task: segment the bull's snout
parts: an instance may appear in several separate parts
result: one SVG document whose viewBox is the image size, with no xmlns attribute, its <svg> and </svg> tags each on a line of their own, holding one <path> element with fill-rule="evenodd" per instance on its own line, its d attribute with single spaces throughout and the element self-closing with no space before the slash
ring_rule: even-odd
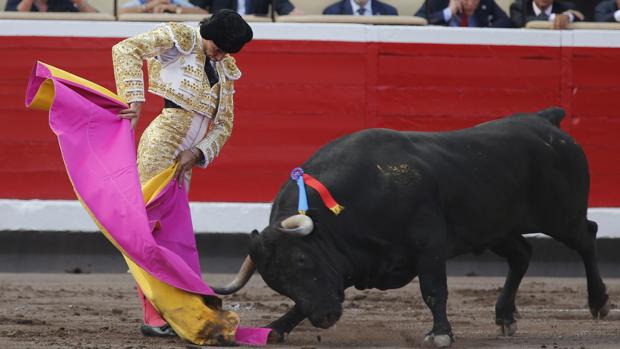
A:
<svg viewBox="0 0 620 349">
<path fill-rule="evenodd" d="M 326 329 L 334 325 L 339 319 L 342 313 L 342 309 L 341 308 L 335 309 L 327 312 L 310 316 L 309 319 L 313 326 L 321 328 Z"/>
</svg>

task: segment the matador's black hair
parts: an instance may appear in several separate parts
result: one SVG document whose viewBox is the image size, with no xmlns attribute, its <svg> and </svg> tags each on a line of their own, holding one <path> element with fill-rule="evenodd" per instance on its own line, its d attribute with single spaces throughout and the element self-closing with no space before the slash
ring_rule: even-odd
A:
<svg viewBox="0 0 620 349">
<path fill-rule="evenodd" d="M 200 33 L 203 39 L 212 40 L 218 48 L 227 53 L 236 53 L 240 51 L 243 46 L 253 38 L 253 33 L 251 28 L 247 22 L 236 12 L 229 9 L 223 9 L 218 11 L 210 17 L 205 19 L 200 22 Z"/>
</svg>

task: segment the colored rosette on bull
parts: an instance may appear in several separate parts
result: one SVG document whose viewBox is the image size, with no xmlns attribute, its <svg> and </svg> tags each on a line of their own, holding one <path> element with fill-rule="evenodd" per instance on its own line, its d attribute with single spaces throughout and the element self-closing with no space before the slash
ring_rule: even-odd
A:
<svg viewBox="0 0 620 349">
<path fill-rule="evenodd" d="M 336 215 L 340 214 L 344 208 L 343 206 L 337 203 L 328 190 L 322 183 L 310 175 L 304 172 L 300 167 L 297 167 L 292 170 L 291 175 L 292 180 L 296 181 L 299 189 L 299 197 L 298 210 L 300 214 L 304 214 L 308 209 L 307 194 L 306 196 L 305 184 L 306 184 L 316 190 L 319 194 L 325 206 L 329 209 Z"/>
<path fill-rule="evenodd" d="M 299 167 L 297 167 L 292 170 L 291 174 L 291 178 L 297 183 L 298 189 L 298 212 L 303 215 L 308 209 L 308 205 L 306 192 L 304 182 L 304 171 Z"/>
</svg>

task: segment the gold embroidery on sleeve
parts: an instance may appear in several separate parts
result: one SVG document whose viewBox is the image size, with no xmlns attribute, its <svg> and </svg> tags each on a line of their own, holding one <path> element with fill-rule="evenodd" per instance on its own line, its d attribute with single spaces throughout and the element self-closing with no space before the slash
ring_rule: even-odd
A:
<svg viewBox="0 0 620 349">
<path fill-rule="evenodd" d="M 118 94 L 128 103 L 138 101 L 144 101 L 144 82 L 142 70 L 143 60 L 153 57 L 166 50 L 173 47 L 174 43 L 168 30 L 163 26 L 158 26 L 153 30 L 124 40 L 116 44 L 112 49 L 112 55 L 114 71 Z"/>
</svg>

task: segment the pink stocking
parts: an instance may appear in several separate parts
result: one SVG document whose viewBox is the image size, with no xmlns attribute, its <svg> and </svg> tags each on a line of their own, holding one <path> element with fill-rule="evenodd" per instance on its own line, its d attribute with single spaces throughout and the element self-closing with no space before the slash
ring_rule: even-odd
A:
<svg viewBox="0 0 620 349">
<path fill-rule="evenodd" d="M 144 324 L 155 327 L 160 327 L 168 323 L 162 318 L 158 312 L 150 302 L 144 295 L 139 286 L 137 286 L 138 293 L 143 307 L 143 314 Z"/>
</svg>

